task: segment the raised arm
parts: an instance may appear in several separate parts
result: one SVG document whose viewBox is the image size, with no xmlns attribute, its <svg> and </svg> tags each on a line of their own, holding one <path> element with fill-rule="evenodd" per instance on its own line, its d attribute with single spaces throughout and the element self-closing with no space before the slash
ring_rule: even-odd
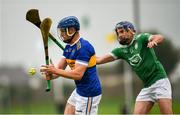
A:
<svg viewBox="0 0 180 115">
<path fill-rule="evenodd" d="M 108 54 L 105 55 L 100 57 L 96 56 L 96 64 L 99 64 L 97 65 L 102 64 L 114 61 L 115 60 L 116 60 L 112 55 Z"/>
<path fill-rule="evenodd" d="M 148 43 L 147 47 L 151 48 L 158 45 L 159 44 L 160 44 L 164 41 L 164 37 L 163 36 L 158 34 L 159 35 L 152 35 L 151 34 L 150 39 Z"/>
</svg>

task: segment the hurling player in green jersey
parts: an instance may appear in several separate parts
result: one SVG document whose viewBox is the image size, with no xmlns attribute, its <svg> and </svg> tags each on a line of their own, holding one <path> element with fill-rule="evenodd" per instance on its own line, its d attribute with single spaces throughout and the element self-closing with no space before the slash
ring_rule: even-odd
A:
<svg viewBox="0 0 180 115">
<path fill-rule="evenodd" d="M 163 66 L 157 58 L 154 51 L 153 47 L 155 47 L 162 43 L 164 39 L 163 36 L 158 34 L 154 35 L 147 33 L 136 34 L 136 31 L 132 23 L 131 23 L 127 21 L 123 21 L 116 24 L 115 31 L 117 35 L 117 39 L 120 44 L 120 46 L 112 50 L 111 53 L 96 58 L 97 64 L 102 64 L 114 61 L 119 59 L 123 59 L 124 60 L 130 65 L 132 69 L 138 76 L 142 81 L 144 85 L 144 86 L 138 95 L 136 99 L 136 101 L 134 109 L 134 114 L 145 114 L 149 112 L 153 106 L 156 101 L 162 114 L 172 114 L 172 94 L 171 85 L 168 78 Z"/>
</svg>

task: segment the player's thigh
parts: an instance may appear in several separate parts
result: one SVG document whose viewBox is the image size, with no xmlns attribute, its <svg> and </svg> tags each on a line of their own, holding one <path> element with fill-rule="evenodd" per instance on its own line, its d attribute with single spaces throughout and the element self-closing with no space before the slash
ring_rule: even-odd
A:
<svg viewBox="0 0 180 115">
<path fill-rule="evenodd" d="M 65 115 L 74 114 L 75 114 L 76 98 L 77 98 L 76 89 L 71 93 L 71 94 L 68 100 L 67 101 L 67 102 L 64 113 Z"/>
<path fill-rule="evenodd" d="M 86 110 L 93 115 L 96 115 L 98 112 L 98 107 L 101 99 L 101 95 L 97 96 L 96 96 L 92 98 L 92 105 L 91 103 L 90 109 Z M 89 103 L 90 105 L 90 102 Z"/>
<path fill-rule="evenodd" d="M 71 105 L 72 104 L 67 103 L 64 111 L 64 115 L 75 115 L 75 106 Z"/>
<path fill-rule="evenodd" d="M 98 110 L 98 106 L 100 102 L 101 98 L 101 95 L 93 97 L 84 97 L 80 96 L 77 100 L 77 101 L 75 109 L 75 114 L 79 115 L 83 115 L 88 114 L 97 115 Z"/>
<path fill-rule="evenodd" d="M 133 114 L 146 114 L 150 111 L 154 104 L 154 102 L 150 101 L 136 101 L 135 104 L 134 110 Z"/>
<path fill-rule="evenodd" d="M 173 113 L 172 110 L 172 99 L 164 98 L 160 99 L 158 99 L 157 102 L 159 107 L 162 114 L 172 114 Z"/>
</svg>

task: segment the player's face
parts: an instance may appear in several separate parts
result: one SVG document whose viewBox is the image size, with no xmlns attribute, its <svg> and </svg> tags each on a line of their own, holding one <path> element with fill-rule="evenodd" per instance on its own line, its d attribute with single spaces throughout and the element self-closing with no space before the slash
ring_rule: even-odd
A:
<svg viewBox="0 0 180 115">
<path fill-rule="evenodd" d="M 126 30 L 122 28 L 118 28 L 116 29 L 117 35 L 117 40 L 118 40 L 120 44 L 125 45 L 126 45 L 130 44 L 131 40 L 132 40 L 133 36 L 131 32 Z"/>
<path fill-rule="evenodd" d="M 63 28 L 58 28 L 58 34 L 59 38 L 60 38 L 64 41 L 62 42 L 68 43 L 69 39 L 71 39 L 71 36 L 75 33 L 75 29 L 72 27 L 71 27 L 67 29 Z"/>
<path fill-rule="evenodd" d="M 57 34 L 58 32 L 58 37 L 62 39 L 63 41 L 67 39 L 67 35 L 66 30 L 65 28 L 58 28 L 57 32 L 58 30 Z"/>
</svg>

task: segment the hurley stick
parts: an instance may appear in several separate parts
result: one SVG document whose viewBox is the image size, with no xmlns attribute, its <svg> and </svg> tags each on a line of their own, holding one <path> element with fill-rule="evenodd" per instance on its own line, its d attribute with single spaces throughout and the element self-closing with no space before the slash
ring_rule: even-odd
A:
<svg viewBox="0 0 180 115">
<path fill-rule="evenodd" d="M 52 22 L 50 18 L 46 18 L 41 22 L 40 27 L 40 28 L 43 40 L 44 46 L 45 55 L 45 59 L 46 65 L 49 65 L 49 61 L 48 46 L 48 39 L 49 33 L 51 26 Z M 51 89 L 51 85 L 50 80 L 47 80 L 47 86 L 46 91 L 50 91 Z M 45 77 L 49 77 L 51 76 L 47 76 Z"/>
<path fill-rule="evenodd" d="M 41 19 L 40 21 L 39 11 L 36 9 L 31 9 L 27 11 L 26 16 L 26 20 L 30 22 L 36 26 L 40 29 Z M 49 38 L 51 38 L 51 40 L 63 50 L 64 50 L 64 48 L 62 44 L 56 40 L 56 39 L 50 32 L 49 34 Z"/>
</svg>

